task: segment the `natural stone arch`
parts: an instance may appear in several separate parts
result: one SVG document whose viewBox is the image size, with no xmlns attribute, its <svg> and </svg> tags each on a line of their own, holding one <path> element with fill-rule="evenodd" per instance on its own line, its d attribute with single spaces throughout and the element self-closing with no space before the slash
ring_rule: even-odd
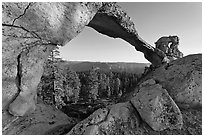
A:
<svg viewBox="0 0 204 137">
<path fill-rule="evenodd" d="M 8 112 L 15 116 L 22 116 L 35 110 L 36 94 L 36 89 L 43 72 L 43 65 L 53 48 L 57 45 L 64 45 L 82 31 L 85 26 L 88 26 L 93 28 L 99 32 L 114 38 L 121 38 L 134 46 L 136 50 L 143 52 L 146 59 L 156 65 L 161 64 L 162 57 L 160 57 L 150 45 L 139 37 L 134 27 L 134 23 L 131 21 L 129 16 L 115 3 L 104 3 L 99 2 L 95 3 L 2 3 L 3 14 L 2 25 L 2 46 L 2 96 L 2 107 L 4 113 Z M 107 22 L 111 27 L 107 26 Z M 114 31 L 112 26 L 114 26 Z"/>
<path fill-rule="evenodd" d="M 161 64 L 163 59 L 166 56 L 160 52 L 159 51 L 159 55 L 157 50 L 141 38 L 137 32 L 135 28 L 134 24 L 131 19 L 126 12 L 121 9 L 116 3 L 102 3 L 102 7 L 98 10 L 96 14 L 93 18 L 89 23 L 88 26 L 91 27 L 100 33 L 108 36 L 114 38 L 120 38 L 129 43 L 138 51 L 142 52 L 147 60 L 156 66 Z"/>
</svg>

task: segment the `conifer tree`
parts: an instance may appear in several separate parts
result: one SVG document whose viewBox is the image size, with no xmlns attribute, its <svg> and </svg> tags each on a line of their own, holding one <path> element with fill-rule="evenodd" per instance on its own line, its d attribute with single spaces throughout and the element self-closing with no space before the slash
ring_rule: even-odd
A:
<svg viewBox="0 0 204 137">
<path fill-rule="evenodd" d="M 89 93 L 88 96 L 88 98 L 90 102 L 96 100 L 98 96 L 98 88 L 99 86 L 97 73 L 95 69 L 93 69 L 89 71 L 89 75 L 87 77 L 88 82 L 87 85 L 87 89 Z"/>
<path fill-rule="evenodd" d="M 64 84 L 65 88 L 65 92 L 66 100 L 68 103 L 69 101 L 74 102 L 76 103 L 79 99 L 79 94 L 81 86 L 80 80 L 78 74 L 74 71 L 69 68 L 67 68 L 66 70 L 65 68 L 65 72 L 66 82 Z"/>
</svg>

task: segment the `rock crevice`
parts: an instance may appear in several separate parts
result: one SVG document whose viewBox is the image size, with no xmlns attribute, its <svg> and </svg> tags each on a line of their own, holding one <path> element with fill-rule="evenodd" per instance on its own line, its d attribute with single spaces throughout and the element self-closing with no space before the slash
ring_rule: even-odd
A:
<svg viewBox="0 0 204 137">
<path fill-rule="evenodd" d="M 34 38 L 41 39 L 41 38 L 37 33 L 33 31 L 29 31 L 29 30 L 22 26 L 12 25 L 8 24 L 4 24 L 3 22 L 2 26 L 7 27 L 11 27 L 21 29 L 24 31 L 28 32 L 29 33 L 33 36 L 31 37 L 24 37 L 27 38 Z"/>
<path fill-rule="evenodd" d="M 29 7 L 30 7 L 31 3 L 27 3 L 29 4 L 25 7 L 23 14 L 20 15 L 13 20 L 12 25 L 14 25 L 16 20 L 25 15 L 26 12 Z"/>
<path fill-rule="evenodd" d="M 142 39 L 138 34 L 129 16 L 115 3 L 104 3 L 100 2 L 94 3 L 77 3 L 73 2 L 43 3 L 8 3 L 4 2 L 2 5 L 2 71 L 2 110 L 4 114 L 2 118 L 4 124 L 10 121 L 13 123 L 4 134 L 32 134 L 45 133 L 41 128 L 48 125 L 50 131 L 56 126 L 53 122 L 52 117 L 46 118 L 50 123 L 39 126 L 32 123 L 28 123 L 34 127 L 24 131 L 24 125 L 29 124 L 22 121 L 37 117 L 41 115 L 45 110 L 48 115 L 47 110 L 56 114 L 53 109 L 48 108 L 43 105 L 36 107 L 36 90 L 43 72 L 43 65 L 50 53 L 56 45 L 64 45 L 80 33 L 86 25 L 101 33 L 114 38 L 120 38 L 131 44 L 135 49 L 144 53 L 145 58 L 155 65 L 161 65 L 164 56 L 159 54 L 156 49 Z M 166 92 L 166 97 L 171 100 L 171 96 L 179 107 L 190 108 L 194 106 L 202 106 L 201 90 L 202 86 L 201 81 L 201 67 L 200 54 L 196 56 L 174 61 L 172 61 L 173 66 L 167 67 L 162 66 L 154 71 L 147 74 L 141 81 L 141 83 L 151 78 L 160 82 L 149 86 Z M 97 124 L 88 127 L 88 130 L 83 134 L 114 134 L 110 129 L 118 130 L 115 126 L 123 125 L 122 130 L 116 132 L 127 134 L 130 133 L 135 133 L 134 128 L 138 128 L 138 119 L 136 115 L 132 115 L 134 109 L 129 102 L 117 104 L 109 108 L 110 110 L 101 121 L 94 120 Z M 57 126 L 61 126 L 60 122 L 66 125 L 67 123 L 59 119 Z M 21 116 L 20 120 L 12 121 L 16 116 Z M 163 96 L 159 93 L 155 96 L 161 99 Z M 168 90 L 166 91 L 158 86 L 158 84 Z M 161 103 L 154 98 L 152 102 Z M 138 99 L 136 101 L 139 105 L 142 101 Z M 155 130 L 162 130 L 161 125 Z M 171 105 L 175 106 L 174 102 L 170 100 Z M 42 124 L 42 122 L 45 117 L 39 118 Z M 63 115 L 64 120 L 70 119 Z M 128 126 L 131 130 L 126 132 Z M 42 112 L 38 109 L 43 107 Z M 174 110 L 178 112 L 176 106 Z M 62 113 L 57 111 L 57 115 Z M 102 129 L 99 133 L 97 129 Z M 37 115 L 28 115 L 33 113 Z M 98 110 L 94 115 L 100 111 Z M 146 106 L 147 110 L 150 109 Z M 17 127 L 22 124 L 23 126 Z M 142 117 L 142 111 L 140 112 Z M 12 114 L 11 116 L 8 112 Z"/>
<path fill-rule="evenodd" d="M 16 93 L 11 101 L 11 103 L 15 100 L 20 93 L 21 91 L 21 84 L 22 70 L 22 65 L 20 59 L 21 59 L 21 55 L 20 53 L 17 57 L 17 70 L 16 81 L 17 93 Z M 10 112 L 11 114 L 13 113 L 11 112 Z"/>
</svg>

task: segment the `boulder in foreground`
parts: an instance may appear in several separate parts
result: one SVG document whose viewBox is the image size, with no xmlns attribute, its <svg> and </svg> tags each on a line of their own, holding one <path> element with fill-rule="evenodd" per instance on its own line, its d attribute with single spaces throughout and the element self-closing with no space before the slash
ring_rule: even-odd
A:
<svg viewBox="0 0 204 137">
<path fill-rule="evenodd" d="M 141 84 L 140 85 L 139 93 L 135 94 L 137 95 L 131 99 L 131 101 L 134 106 L 137 110 L 144 121 L 147 122 L 150 127 L 156 131 L 161 131 L 168 128 L 171 129 L 181 129 L 183 124 L 182 114 L 181 114 L 180 110 L 176 104 L 165 89 L 163 89 L 161 85 L 157 84 L 156 83 L 153 79 L 150 79 Z"/>
<path fill-rule="evenodd" d="M 50 106 L 43 104 L 42 105 L 41 103 L 36 105 L 36 110 L 32 113 L 26 116 L 22 117 L 15 117 L 8 114 L 3 114 L 4 116 L 3 122 L 2 126 L 3 126 L 2 130 L 2 134 L 13 135 L 37 135 L 56 134 L 64 134 L 64 132 L 68 132 L 76 123 L 76 121 L 75 121 L 60 111 Z"/>
</svg>

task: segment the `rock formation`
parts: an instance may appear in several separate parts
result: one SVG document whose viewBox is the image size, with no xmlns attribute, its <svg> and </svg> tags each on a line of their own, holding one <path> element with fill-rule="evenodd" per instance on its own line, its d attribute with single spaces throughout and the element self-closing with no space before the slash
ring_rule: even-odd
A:
<svg viewBox="0 0 204 137">
<path fill-rule="evenodd" d="M 119 103 L 106 108 L 95 111 L 91 116 L 77 124 L 68 134 L 82 134 L 80 135 L 88 134 L 96 135 L 117 134 L 131 134 L 135 135 L 158 134 L 201 134 L 202 130 L 202 112 L 201 105 L 202 107 L 201 96 L 201 81 L 202 83 L 201 74 L 201 55 L 191 55 L 178 60 L 174 61 L 168 66 L 164 65 L 160 67 L 155 70 L 150 72 L 140 80 L 133 93 L 129 94 L 127 98 L 123 100 L 123 103 Z"/>
<path fill-rule="evenodd" d="M 40 80 L 43 70 L 42 66 L 54 46 L 59 45 L 64 45 L 82 31 L 86 24 L 87 25 L 92 27 L 102 33 L 112 37 L 118 37 L 124 39 L 134 46 L 138 50 L 143 52 L 146 58 L 152 62 L 153 64 L 158 63 L 160 64 L 161 60 L 154 52 L 154 48 L 149 45 L 138 36 L 133 23 L 124 11 L 123 11 L 114 3 L 3 3 L 3 20 L 2 24 L 3 28 L 3 62 L 3 110 L 9 110 L 9 113 L 16 116 L 22 116 L 29 112 L 35 111 L 35 104 L 36 88 Z M 106 24 L 102 21 L 108 22 L 110 24 Z M 114 25 L 116 29 L 112 30 Z M 113 26 L 110 29 L 109 26 Z"/>
<path fill-rule="evenodd" d="M 138 34 L 131 19 L 126 12 L 121 9 L 116 3 L 102 3 L 102 6 L 88 25 L 96 30 L 101 33 L 109 36 L 115 38 L 120 38 L 126 41 L 136 48 L 136 50 L 144 53 L 144 57 L 149 61 L 156 66 L 161 65 L 162 61 L 165 56 L 164 54 L 158 54 L 154 47 L 153 47 L 141 38 Z"/>
<path fill-rule="evenodd" d="M 13 117 L 11 116 L 23 116 L 28 115 L 36 109 L 36 89 L 43 72 L 43 65 L 53 48 L 57 45 L 64 45 L 82 31 L 82 30 L 91 20 L 101 6 L 101 3 L 2 3 L 2 66 L 2 109 L 4 114 L 2 118 L 3 122 L 3 128 L 5 127 L 12 128 L 7 121 L 12 121 Z M 12 134 L 9 131 L 8 134 Z"/>
<path fill-rule="evenodd" d="M 165 89 L 163 89 L 161 85 L 156 83 L 153 79 L 149 79 L 141 84 L 138 92 L 135 97 L 132 98 L 131 101 L 134 106 L 137 110 L 144 121 L 146 121 L 151 127 L 153 129 L 156 131 L 161 131 L 168 128 L 171 129 L 178 129 L 182 128 L 183 122 L 182 115 L 177 105 L 176 104 Z"/>
<path fill-rule="evenodd" d="M 54 46 L 59 45 L 64 45 L 73 38 L 88 24 L 95 14 L 102 3 L 3 3 L 3 19 L 2 23 L 3 29 L 2 33 L 3 35 L 2 41 L 3 41 L 2 55 L 3 77 L 2 82 L 3 80 L 3 110 L 8 110 L 11 115 L 18 116 L 22 116 L 26 114 L 35 110 L 36 90 L 38 84 L 42 75 L 43 69 L 43 65 Z"/>
<path fill-rule="evenodd" d="M 134 108 L 130 102 L 125 102 L 127 103 L 119 103 L 115 105 L 108 107 L 109 108 L 100 109 L 94 112 L 93 114 L 83 121 L 77 124 L 68 134 L 73 135 L 112 135 L 119 134 L 117 135 L 126 134 L 133 134 L 135 129 L 138 129 L 140 120 Z"/>
<path fill-rule="evenodd" d="M 180 52 L 178 48 L 179 42 L 179 37 L 177 36 L 164 36 L 160 38 L 155 42 L 156 48 L 155 50 L 159 51 L 158 53 L 162 54 L 166 56 L 165 58 L 169 60 L 168 62 L 172 61 L 173 60 L 177 60 L 175 59 L 181 58 L 183 57 L 183 53 L 181 51 Z"/>
<path fill-rule="evenodd" d="M 162 87 L 166 89 L 170 95 L 179 107 L 186 108 L 192 108 L 196 107 L 197 108 L 201 108 L 202 104 L 202 55 L 200 54 L 196 54 L 194 55 L 190 55 L 185 57 L 181 59 L 178 59 L 173 61 L 168 64 L 162 66 L 153 71 L 149 72 L 146 76 L 145 75 L 139 84 L 149 79 L 153 79 L 159 83 Z"/>
<path fill-rule="evenodd" d="M 76 123 L 77 122 L 68 117 L 60 111 L 55 108 L 54 108 L 51 106 L 46 105 L 41 102 L 38 102 L 36 106 L 36 110 L 30 114 L 22 117 L 14 117 L 8 114 L 3 113 L 3 117 L 5 118 L 6 116 L 6 120 L 4 120 L 2 124 L 3 126 L 2 130 L 2 134 L 24 135 L 39 135 L 58 134 L 63 134 L 69 131 Z"/>
<path fill-rule="evenodd" d="M 56 45 L 64 45 L 80 33 L 86 25 L 95 29 L 99 32 L 114 38 L 121 38 L 128 42 L 135 47 L 135 49 L 144 53 L 145 58 L 155 65 L 160 65 L 164 56 L 157 53 L 155 49 L 146 42 L 140 38 L 134 27 L 134 23 L 131 21 L 129 16 L 115 3 L 103 3 L 99 2 L 95 3 L 72 3 L 68 2 L 62 3 L 32 3 L 22 2 L 20 3 L 2 3 L 2 111 L 3 115 L 2 119 L 3 123 L 3 134 L 45 134 L 57 127 L 67 124 L 66 119 L 71 120 L 64 115 L 61 120 L 57 118 L 52 127 L 51 117 L 45 117 L 40 118 L 41 123 L 44 123 L 43 118 L 47 119 L 51 124 L 46 123 L 39 126 L 39 124 L 35 125 L 36 115 L 40 115 L 44 112 L 55 111 L 47 107 L 41 107 L 35 103 L 37 103 L 36 89 L 43 72 L 43 65 L 50 53 Z M 162 87 L 164 87 L 175 101 L 183 105 L 195 106 L 202 104 L 197 99 L 201 93 L 198 91 L 201 87 L 196 80 L 200 81 L 200 71 L 195 71 L 195 73 L 190 73 L 185 71 L 186 81 L 181 80 L 181 84 L 187 82 L 191 84 L 193 89 L 188 89 L 187 85 L 175 91 L 180 91 L 178 94 L 169 88 L 177 81 L 170 82 L 170 84 L 164 84 L 164 81 L 160 80 Z M 135 109 L 126 110 L 125 107 L 124 115 L 128 114 Z M 49 125 L 45 132 L 37 128 L 41 128 L 47 125 Z M 182 95 L 191 96 L 190 100 L 185 100 Z M 123 117 L 112 114 L 122 118 L 122 122 L 127 122 L 128 120 Z M 172 70 L 171 64 L 163 69 Z M 136 118 L 131 121 L 132 124 L 137 123 Z M 21 130 L 28 126 L 28 131 L 23 131 Z M 130 103 L 120 104 L 129 107 Z M 197 69 L 198 67 L 188 66 L 193 69 Z M 169 79 L 174 79 L 171 74 Z M 57 114 L 53 112 L 56 115 L 61 115 L 59 111 Z M 182 74 L 178 74 L 178 78 L 182 76 Z M 110 110 L 109 115 L 114 106 L 108 110 Z M 198 89 L 194 90 L 195 84 Z M 123 108 L 116 108 L 117 111 Z M 136 116 L 129 115 L 131 118 Z M 177 69 L 182 72 L 178 67 Z M 26 123 L 29 119 L 30 122 Z M 177 112 L 176 109 L 173 110 Z"/>
</svg>

